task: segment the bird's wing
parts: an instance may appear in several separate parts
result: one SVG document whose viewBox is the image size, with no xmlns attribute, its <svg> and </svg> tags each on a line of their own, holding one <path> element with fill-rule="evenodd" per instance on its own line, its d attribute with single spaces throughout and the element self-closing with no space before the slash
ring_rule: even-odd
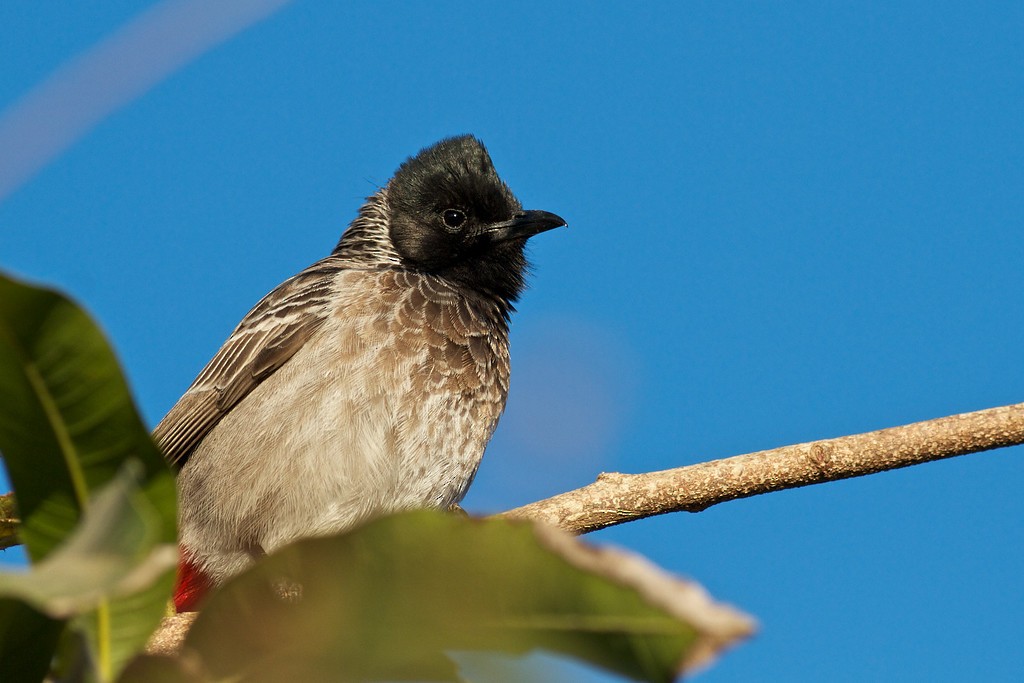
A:
<svg viewBox="0 0 1024 683">
<path fill-rule="evenodd" d="M 243 319 L 221 348 L 201 372 L 187 391 L 155 428 L 152 435 L 173 467 L 182 468 L 194 450 L 224 416 L 257 386 L 288 361 L 321 326 L 329 313 L 334 277 L 344 267 L 328 258 L 313 265 L 283 283 L 260 301 Z"/>
</svg>

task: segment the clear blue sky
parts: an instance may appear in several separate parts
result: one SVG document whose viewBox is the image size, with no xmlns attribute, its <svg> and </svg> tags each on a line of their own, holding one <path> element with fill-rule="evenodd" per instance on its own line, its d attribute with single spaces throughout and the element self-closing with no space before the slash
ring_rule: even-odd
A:
<svg viewBox="0 0 1024 683">
<path fill-rule="evenodd" d="M 496 511 L 590 482 L 601 470 L 645 471 L 1024 401 L 1024 3 L 797 3 L 351 3 L 299 0 L 187 64 L 117 111 L 0 202 L 0 268 L 72 291 L 102 322 L 118 350 L 147 420 L 160 419 L 248 308 L 278 282 L 328 252 L 361 203 L 408 155 L 444 136 L 472 131 L 487 142 L 496 166 L 527 207 L 556 211 L 572 226 L 534 240 L 532 284 L 513 323 L 513 395 L 466 506 Z M 636 550 L 758 616 L 762 632 L 702 676 L 701 681 L 1008 680 L 1019 676 L 1024 600 L 1024 449 L 1013 448 L 631 524 L 595 536 Z M 0 108 L 15 103 L 66 61 L 94 46 L 149 5 L 144 2 L 75 3 L 17 0 L 0 4 Z"/>
</svg>

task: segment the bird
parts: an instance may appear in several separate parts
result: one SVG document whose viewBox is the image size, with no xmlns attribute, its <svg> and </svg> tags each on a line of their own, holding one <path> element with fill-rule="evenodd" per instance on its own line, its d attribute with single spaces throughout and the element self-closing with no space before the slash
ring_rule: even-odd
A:
<svg viewBox="0 0 1024 683">
<path fill-rule="evenodd" d="M 534 235 L 567 225 L 564 219 L 547 211 L 525 210 L 497 173 L 483 142 L 469 134 L 441 140 L 405 160 L 386 184 L 368 197 L 329 255 L 281 283 L 251 309 L 152 434 L 177 475 L 180 561 L 173 602 L 178 612 L 197 610 L 209 591 L 266 554 L 300 538 L 343 532 L 377 516 L 408 509 L 456 507 L 468 490 L 505 405 L 510 381 L 509 324 L 529 272 L 524 245 Z"/>
</svg>

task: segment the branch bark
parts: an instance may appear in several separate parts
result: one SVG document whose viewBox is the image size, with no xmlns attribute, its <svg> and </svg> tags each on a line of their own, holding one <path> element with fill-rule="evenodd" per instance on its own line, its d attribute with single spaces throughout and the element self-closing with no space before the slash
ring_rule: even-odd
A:
<svg viewBox="0 0 1024 683">
<path fill-rule="evenodd" d="M 657 472 L 638 474 L 602 473 L 594 484 L 502 513 L 506 517 L 543 521 L 578 535 L 630 521 L 677 511 L 699 512 L 715 504 L 775 491 L 850 478 L 956 456 L 1024 443 L 1024 403 L 925 421 L 861 434 L 788 446 Z"/>
<path fill-rule="evenodd" d="M 543 521 L 573 533 L 580 534 L 647 517 L 679 511 L 698 512 L 716 504 L 775 491 L 844 479 L 1002 447 L 1024 444 L 1024 402 L 849 436 L 788 446 L 657 472 L 638 474 L 603 473 L 594 484 L 505 512 L 503 516 Z M 0 549 L 18 544 L 13 508 L 4 508 L 3 503 L 14 504 L 10 493 L 0 497 Z"/>
<path fill-rule="evenodd" d="M 17 532 L 17 526 L 19 522 L 16 509 L 16 505 L 13 493 L 7 493 L 0 496 L 0 550 L 4 550 L 10 547 L 20 544 Z"/>
<path fill-rule="evenodd" d="M 542 521 L 579 534 L 638 519 L 678 511 L 698 512 L 718 503 L 774 491 L 860 476 L 946 458 L 1024 443 L 1024 403 L 838 438 L 784 447 L 658 472 L 632 475 L 603 473 L 594 484 L 502 513 L 504 516 Z M 151 653 L 173 653 L 178 649 L 195 615 L 186 613 L 167 617 L 154 636 L 147 651 Z"/>
</svg>

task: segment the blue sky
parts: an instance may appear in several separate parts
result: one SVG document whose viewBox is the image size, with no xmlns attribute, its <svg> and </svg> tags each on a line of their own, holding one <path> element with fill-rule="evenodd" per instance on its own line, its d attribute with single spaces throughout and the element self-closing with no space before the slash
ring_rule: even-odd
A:
<svg viewBox="0 0 1024 683">
<path fill-rule="evenodd" d="M 300 0 L 196 58 L 111 115 L 0 201 L 0 269 L 67 289 L 102 321 L 118 351 L 148 422 L 160 419 L 250 306 L 277 283 L 328 252 L 361 203 L 410 154 L 444 136 L 472 131 L 487 143 L 498 170 L 527 207 L 557 211 L 571 226 L 533 240 L 534 275 L 513 324 L 513 388 L 507 411 L 466 505 L 492 512 L 586 484 L 602 470 L 650 471 L 792 443 L 849 434 L 1024 400 L 1024 271 L 1024 4 L 1010 3 L 359 3 Z M 1019 447 L 629 524 L 592 537 L 637 550 L 757 616 L 762 632 L 701 677 L 702 681 L 1008 680 L 1018 675 L 1024 564 L 1024 451 Z M 62 3 L 17 1 L 0 4 L 0 109 L 13 105 L 67 61 L 96 45 L 148 7 L 147 2 Z"/>
</svg>

